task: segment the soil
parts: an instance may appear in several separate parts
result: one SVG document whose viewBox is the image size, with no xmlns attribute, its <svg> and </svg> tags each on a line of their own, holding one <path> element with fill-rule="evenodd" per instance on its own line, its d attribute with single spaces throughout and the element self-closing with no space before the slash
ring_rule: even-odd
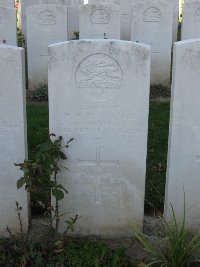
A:
<svg viewBox="0 0 200 267">
<path fill-rule="evenodd" d="M 110 239 L 103 239 L 98 237 L 92 236 L 87 238 L 98 241 L 102 241 L 108 245 L 111 249 L 121 248 L 125 248 L 126 249 L 126 253 L 132 262 L 143 262 L 148 258 L 148 254 L 144 251 L 134 235 L 131 237 L 120 238 Z M 38 239 L 39 236 L 43 237 L 46 231 L 47 234 L 48 230 L 48 226 L 50 220 L 46 219 L 36 218 L 38 219 L 32 219 L 32 222 L 30 238 L 33 237 L 33 239 L 36 235 Z M 144 225 L 143 232 L 148 235 L 151 235 L 156 231 L 157 234 L 161 230 L 159 222 L 159 218 L 155 216 L 145 216 L 144 219 Z M 133 231 L 134 232 L 134 228 Z"/>
</svg>

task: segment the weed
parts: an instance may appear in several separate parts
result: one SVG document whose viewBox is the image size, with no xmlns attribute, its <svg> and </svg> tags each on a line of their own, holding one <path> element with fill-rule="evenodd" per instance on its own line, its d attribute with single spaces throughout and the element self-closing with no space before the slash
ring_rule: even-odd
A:
<svg viewBox="0 0 200 267">
<path fill-rule="evenodd" d="M 39 83 L 39 84 L 32 93 L 32 99 L 39 101 L 47 101 L 48 99 L 48 85 L 45 83 Z"/>
<path fill-rule="evenodd" d="M 152 236 L 148 236 L 142 233 L 137 233 L 136 236 L 146 251 L 150 254 L 151 258 L 150 263 L 146 266 L 171 267 L 192 267 L 197 266 L 194 264 L 200 263 L 200 232 L 193 235 L 188 231 L 186 229 L 186 224 L 185 203 L 182 221 L 179 225 L 176 215 L 172 205 L 170 209 L 170 222 L 166 222 L 160 215 L 160 221 L 162 226 L 163 234 L 163 238 L 158 235 L 153 237 Z"/>
</svg>

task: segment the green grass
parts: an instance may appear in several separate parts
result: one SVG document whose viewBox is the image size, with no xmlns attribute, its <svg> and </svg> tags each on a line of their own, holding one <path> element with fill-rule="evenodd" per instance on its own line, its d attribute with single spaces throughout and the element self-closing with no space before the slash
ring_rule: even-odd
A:
<svg viewBox="0 0 200 267">
<path fill-rule="evenodd" d="M 149 125 L 148 142 L 147 167 L 146 194 L 146 211 L 149 210 L 149 205 L 153 207 L 153 209 L 158 209 L 162 212 L 164 200 L 165 186 L 166 171 L 167 159 L 168 139 L 169 117 L 169 109 L 170 105 L 169 102 L 161 102 L 151 101 L 150 104 Z"/>
<path fill-rule="evenodd" d="M 27 106 L 27 123 L 28 141 L 29 159 L 31 159 L 33 149 L 39 144 L 46 141 L 49 133 L 48 116 L 48 105 L 44 103 L 45 104 L 35 103 L 37 104 L 28 103 Z"/>
<path fill-rule="evenodd" d="M 146 211 L 149 212 L 150 211 L 149 207 L 151 206 L 162 211 L 164 199 L 166 169 L 168 137 L 169 111 L 169 102 L 162 102 L 150 101 L 149 131 L 148 138 L 148 146 L 147 169 L 146 194 Z M 48 134 L 48 104 L 30 104 L 30 102 L 27 106 L 28 135 L 29 159 L 31 159 L 31 151 L 40 143 L 46 141 Z"/>
<path fill-rule="evenodd" d="M 35 266 L 40 267 L 44 266 L 53 267 L 57 266 L 74 267 L 133 267 L 136 265 L 131 263 L 128 257 L 125 253 L 126 250 L 123 248 L 118 248 L 112 249 L 102 241 L 98 241 L 88 240 L 83 238 L 79 239 L 74 239 L 68 238 L 63 242 L 59 240 L 56 240 L 54 236 L 50 236 L 40 239 L 33 239 L 25 242 L 18 237 L 17 239 L 4 239 L 0 240 L 0 266 L 12 267 L 21 266 Z"/>
</svg>

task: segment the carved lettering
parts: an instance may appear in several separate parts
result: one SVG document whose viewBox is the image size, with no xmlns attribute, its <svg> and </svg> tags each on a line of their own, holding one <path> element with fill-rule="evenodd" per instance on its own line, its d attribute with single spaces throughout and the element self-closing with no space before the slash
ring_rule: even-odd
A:
<svg viewBox="0 0 200 267">
<path fill-rule="evenodd" d="M 44 11 L 43 11 L 40 13 L 39 14 L 37 20 L 39 25 L 55 25 L 56 23 L 56 18 L 55 14 L 52 11 L 46 10 Z"/>
<path fill-rule="evenodd" d="M 108 12 L 106 10 L 102 9 L 98 9 L 92 12 L 90 20 L 92 24 L 108 24 L 110 21 L 110 16 Z"/>
<path fill-rule="evenodd" d="M 78 87 L 83 91 L 85 95 L 93 100 L 99 101 L 103 101 L 110 98 L 113 98 L 114 96 L 120 89 L 123 76 L 121 68 L 117 61 L 111 57 L 107 55 L 103 54 L 93 54 L 82 61 L 78 66 L 76 72 L 76 82 Z"/>
<path fill-rule="evenodd" d="M 157 8 L 153 7 L 149 7 L 151 8 L 146 9 L 143 14 L 143 21 L 146 22 L 160 22 L 162 20 L 162 16 L 161 11 Z"/>
<path fill-rule="evenodd" d="M 195 12 L 194 17 L 195 21 L 200 21 L 200 8 L 198 8 Z"/>
</svg>

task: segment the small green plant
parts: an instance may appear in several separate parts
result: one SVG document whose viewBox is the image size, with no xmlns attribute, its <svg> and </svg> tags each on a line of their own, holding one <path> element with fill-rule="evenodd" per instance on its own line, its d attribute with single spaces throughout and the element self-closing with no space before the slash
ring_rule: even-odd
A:
<svg viewBox="0 0 200 267">
<path fill-rule="evenodd" d="M 128 267 L 132 266 L 128 259 L 127 258 L 125 254 L 125 249 L 121 248 L 111 251 L 105 248 L 102 252 L 100 257 L 95 259 L 95 262 L 94 267 Z"/>
<path fill-rule="evenodd" d="M 61 160 L 66 160 L 67 156 L 63 149 L 68 149 L 70 144 L 74 140 L 71 138 L 67 143 L 63 145 L 63 139 L 61 136 L 56 138 L 55 134 L 50 134 L 49 139 L 45 142 L 37 146 L 34 151 L 32 160 L 25 161 L 22 163 L 16 164 L 23 172 L 24 175 L 17 181 L 17 187 L 18 189 L 24 186 L 26 190 L 30 193 L 31 198 L 45 206 L 46 214 L 52 215 L 51 216 L 50 228 L 55 220 L 55 229 L 57 233 L 59 225 L 61 215 L 59 212 L 59 201 L 61 201 L 68 192 L 62 184 L 58 183 L 57 178 L 58 173 L 64 168 L 66 168 L 59 164 Z M 76 215 L 75 218 L 71 218 L 66 221 L 67 227 L 65 233 L 70 230 L 74 231 L 74 225 L 78 219 L 78 215 Z M 51 199 L 50 195 L 55 198 L 55 206 L 52 206 L 49 200 Z M 46 196 L 46 200 L 44 200 L 44 195 Z"/>
<path fill-rule="evenodd" d="M 186 222 L 185 203 L 184 208 L 183 216 L 181 224 L 178 223 L 176 215 L 172 205 L 170 211 L 170 222 L 166 222 L 161 216 L 160 218 L 163 234 L 163 238 L 158 235 L 154 237 L 148 236 L 142 233 L 137 233 L 136 236 L 144 248 L 149 254 L 151 256 L 151 260 L 147 266 L 170 267 L 194 267 L 198 263 L 200 263 L 200 233 L 192 234 L 186 230 Z"/>
<path fill-rule="evenodd" d="M 37 101 L 47 101 L 48 99 L 48 85 L 45 83 L 39 83 L 38 85 L 32 93 L 32 99 L 36 100 Z"/>
<path fill-rule="evenodd" d="M 75 37 L 76 40 L 80 39 L 79 38 L 79 31 L 74 31 L 74 33 L 73 33 Z"/>
<path fill-rule="evenodd" d="M 23 46 L 25 43 L 24 34 L 23 36 L 22 31 L 18 31 L 17 35 L 18 39 L 18 45 L 19 47 L 23 47 Z"/>
</svg>

